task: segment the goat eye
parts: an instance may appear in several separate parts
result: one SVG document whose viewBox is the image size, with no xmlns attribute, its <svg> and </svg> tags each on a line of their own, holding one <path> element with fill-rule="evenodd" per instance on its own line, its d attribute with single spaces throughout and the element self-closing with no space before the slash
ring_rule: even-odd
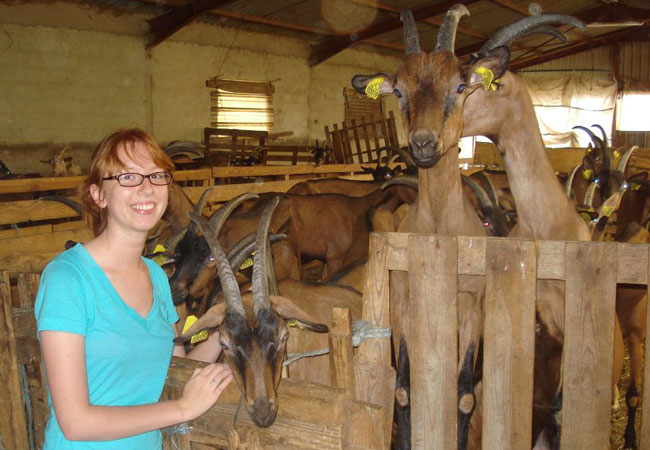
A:
<svg viewBox="0 0 650 450">
<path fill-rule="evenodd" d="M 401 98 L 402 96 L 401 92 L 397 89 L 394 89 L 393 91 L 394 95 L 398 98 Z"/>
<path fill-rule="evenodd" d="M 228 344 L 225 341 L 221 340 L 219 341 L 221 346 L 224 351 L 228 351 L 230 348 Z"/>
<path fill-rule="evenodd" d="M 211 254 L 208 258 L 209 259 L 207 260 L 211 262 L 215 260 L 214 256 L 212 255 Z"/>
<path fill-rule="evenodd" d="M 466 84 L 459 84 L 457 87 L 457 93 L 463 93 L 467 86 Z"/>
</svg>

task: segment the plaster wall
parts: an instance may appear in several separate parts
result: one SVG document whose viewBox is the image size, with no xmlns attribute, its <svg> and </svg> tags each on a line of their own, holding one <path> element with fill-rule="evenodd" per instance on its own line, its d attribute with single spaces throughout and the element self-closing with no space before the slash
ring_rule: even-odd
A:
<svg viewBox="0 0 650 450">
<path fill-rule="evenodd" d="M 55 150 L 68 145 L 76 163 L 86 168 L 92 150 L 106 134 L 115 128 L 137 126 L 150 131 L 163 146 L 172 140 L 202 140 L 202 128 L 210 124 L 210 89 L 205 86 L 205 81 L 217 75 L 223 78 L 274 82 L 274 132 L 293 131 L 293 137 L 283 139 L 283 143 L 311 144 L 324 138 L 323 126 L 343 122 L 343 88 L 356 73 L 373 73 L 379 70 L 394 71 L 402 60 L 355 49 L 348 50 L 313 68 L 308 66 L 309 43 L 301 40 L 199 23 L 191 24 L 146 54 L 147 15 L 116 16 L 81 6 L 58 4 L 24 5 L 0 5 L 0 127 L 0 158 L 15 172 L 48 172 L 49 168 L 38 161 L 49 159 Z M 398 112 L 396 102 L 391 98 L 386 100 L 388 108 Z"/>
</svg>

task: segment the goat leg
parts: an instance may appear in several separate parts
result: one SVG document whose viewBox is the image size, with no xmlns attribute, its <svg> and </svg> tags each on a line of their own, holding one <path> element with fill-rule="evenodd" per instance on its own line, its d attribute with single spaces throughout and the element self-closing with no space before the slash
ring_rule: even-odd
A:
<svg viewBox="0 0 650 450">
<path fill-rule="evenodd" d="M 407 450 L 411 448 L 411 426 L 410 403 L 410 368 L 406 340 L 402 337 L 400 341 L 400 348 L 397 365 L 396 389 L 395 394 L 395 405 L 394 418 L 397 428 L 392 447 L 396 450 Z"/>
<path fill-rule="evenodd" d="M 463 359 L 463 363 L 458 380 L 458 433 L 457 438 L 458 446 L 458 450 L 467 450 L 469 427 L 471 417 L 476 405 L 476 397 L 474 391 L 474 356 L 475 350 L 474 343 L 470 343 Z"/>
<path fill-rule="evenodd" d="M 638 406 L 639 398 L 638 392 L 636 386 L 636 381 L 633 376 L 630 380 L 630 384 L 626 394 L 626 403 L 628 411 L 627 418 L 627 422 L 624 434 L 624 449 L 628 449 L 637 450 L 635 426 L 636 410 Z"/>
</svg>

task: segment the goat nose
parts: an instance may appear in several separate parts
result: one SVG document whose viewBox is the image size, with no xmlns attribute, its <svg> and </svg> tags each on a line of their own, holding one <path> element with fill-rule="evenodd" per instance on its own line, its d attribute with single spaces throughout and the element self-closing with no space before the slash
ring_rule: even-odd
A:
<svg viewBox="0 0 650 450">
<path fill-rule="evenodd" d="M 426 129 L 414 130 L 410 135 L 409 140 L 414 149 L 423 149 L 434 145 L 436 141 L 436 135 L 431 131 Z"/>
<path fill-rule="evenodd" d="M 256 422 L 261 426 L 269 426 L 272 422 L 275 416 L 275 410 L 273 406 L 273 403 L 265 399 L 261 400 L 256 400 L 253 405 L 253 411 L 256 418 Z"/>
</svg>

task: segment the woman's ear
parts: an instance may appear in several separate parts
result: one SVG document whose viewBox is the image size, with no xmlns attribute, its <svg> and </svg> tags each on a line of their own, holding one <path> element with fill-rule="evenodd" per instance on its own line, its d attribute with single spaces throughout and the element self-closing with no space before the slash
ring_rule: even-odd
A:
<svg viewBox="0 0 650 450">
<path fill-rule="evenodd" d="M 96 184 L 92 184 L 89 188 L 90 193 L 93 200 L 100 208 L 102 208 L 106 207 L 106 203 L 105 199 L 104 190 Z"/>
</svg>

